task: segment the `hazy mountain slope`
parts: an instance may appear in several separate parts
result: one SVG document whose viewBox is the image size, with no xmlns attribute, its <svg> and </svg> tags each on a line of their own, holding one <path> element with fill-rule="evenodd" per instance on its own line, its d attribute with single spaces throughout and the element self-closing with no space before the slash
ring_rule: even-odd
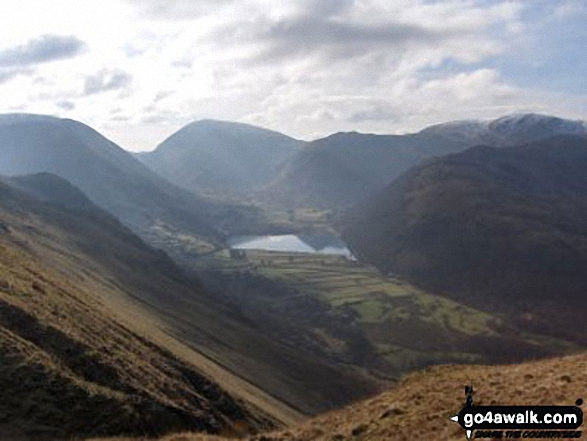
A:
<svg viewBox="0 0 587 441">
<path fill-rule="evenodd" d="M 565 327 L 565 320 L 584 316 L 587 312 L 587 276 L 583 270 L 587 262 L 587 139 L 579 137 L 561 137 L 505 149 L 481 147 L 430 161 L 409 171 L 376 196 L 352 209 L 343 228 L 343 235 L 362 258 L 374 263 L 382 270 L 397 273 L 416 283 L 466 301 L 495 308 L 516 310 L 520 317 L 530 310 L 534 314 L 523 318 L 538 327 L 552 328 L 553 332 L 567 333 L 584 342 L 584 326 Z"/>
<path fill-rule="evenodd" d="M 133 330 L 110 309 L 108 298 L 138 296 L 148 299 L 164 295 L 164 287 L 173 290 L 186 289 L 187 281 L 165 255 L 149 248 L 111 216 L 98 209 L 77 190 L 57 177 L 42 175 L 17 180 L 30 188 L 49 194 L 54 187 L 61 205 L 48 204 L 2 181 L 0 185 L 0 385 L 2 389 L 0 435 L 9 430 L 36 439 L 61 439 L 65 437 L 116 434 L 154 434 L 185 429 L 224 433 L 265 428 L 270 421 L 262 412 L 233 398 L 195 368 Z M 123 314 L 134 315 L 128 308 Z"/>
<path fill-rule="evenodd" d="M 430 138 L 423 141 L 416 136 L 370 135 L 355 133 L 339 133 L 310 143 L 305 147 L 284 167 L 276 181 L 265 190 L 259 193 L 260 199 L 278 205 L 297 207 L 337 208 L 363 199 L 387 184 L 397 175 L 417 162 L 423 157 L 430 154 Z M 444 144 L 440 141 L 434 143 L 439 154 L 455 151 L 462 147 L 454 143 Z"/>
<path fill-rule="evenodd" d="M 507 116 L 490 122 L 468 121 L 459 121 L 433 126 L 414 134 L 401 135 L 371 135 L 355 133 L 341 133 L 309 143 L 285 166 L 277 180 L 266 190 L 259 194 L 260 199 L 277 204 L 303 207 L 336 208 L 358 202 L 383 188 L 402 173 L 425 158 L 459 152 L 479 144 L 503 146 L 559 135 L 587 134 L 584 123 L 547 116 L 530 114 Z"/>
<path fill-rule="evenodd" d="M 343 409 L 318 416 L 306 422 L 278 432 L 269 433 L 248 437 L 249 441 L 345 441 L 380 440 L 403 441 L 412 439 L 458 441 L 466 439 L 464 429 L 448 419 L 462 408 L 465 400 L 464 385 L 474 385 L 474 403 L 480 405 L 573 405 L 587 387 L 587 355 L 583 354 L 503 366 L 437 366 L 409 375 L 394 388 L 370 399 L 356 403 Z M 164 437 L 161 441 L 221 441 L 227 438 L 183 434 Z"/>
<path fill-rule="evenodd" d="M 154 151 L 137 154 L 137 158 L 152 169 L 176 184 L 188 189 L 197 191 L 208 190 L 227 190 L 233 192 L 246 192 L 263 186 L 273 179 L 282 164 L 301 148 L 304 143 L 276 132 L 244 124 L 210 120 L 202 120 L 187 125 L 161 143 Z"/>
<path fill-rule="evenodd" d="M 10 175 L 44 172 L 51 172 L 66 179 L 81 189 L 91 200 L 117 217 L 124 223 L 143 234 L 155 224 L 166 224 L 185 231 L 213 238 L 220 236 L 220 231 L 228 222 L 243 223 L 254 217 L 253 213 L 243 208 L 218 205 L 201 199 L 169 183 L 143 165 L 130 154 L 82 123 L 49 117 L 29 115 L 2 115 L 0 119 L 0 173 Z"/>
<path fill-rule="evenodd" d="M 530 142 L 555 136 L 581 136 L 587 134 L 587 125 L 583 121 L 563 119 L 553 116 L 537 114 L 511 114 L 489 121 L 459 121 L 437 124 L 422 130 L 419 134 L 431 135 L 463 140 L 472 145 L 483 145 L 504 146 Z"/>
<path fill-rule="evenodd" d="M 236 395 L 254 403 L 280 421 L 291 422 L 304 413 L 315 413 L 365 396 L 379 390 L 380 382 L 346 366 L 316 357 L 307 351 L 281 340 L 262 324 L 248 321 L 237 311 L 203 289 L 198 282 L 187 276 L 163 253 L 150 248 L 108 214 L 93 208 L 73 216 L 59 210 L 49 212 L 43 219 L 58 229 L 48 243 L 43 242 L 48 228 L 40 228 L 32 239 L 34 243 L 40 242 L 45 244 L 39 255 L 47 262 L 59 261 L 59 268 L 73 268 L 84 277 L 99 278 L 101 296 L 118 310 L 126 312 L 127 302 L 135 302 L 132 311 L 139 307 L 150 315 L 147 319 L 134 320 L 150 333 L 154 327 L 161 332 L 156 336 L 173 345 L 181 345 L 186 352 L 197 351 L 199 357 L 190 356 L 200 366 L 206 364 L 206 372 Z M 53 177 L 61 183 L 54 185 L 56 196 L 50 196 L 63 207 L 65 194 L 77 195 L 75 190 L 63 191 L 63 180 Z M 46 200 L 48 175 L 16 179 L 22 187 L 22 181 L 39 179 Z M 67 257 L 66 261 L 57 260 L 52 249 Z M 28 188 L 35 186 L 29 182 Z"/>
</svg>

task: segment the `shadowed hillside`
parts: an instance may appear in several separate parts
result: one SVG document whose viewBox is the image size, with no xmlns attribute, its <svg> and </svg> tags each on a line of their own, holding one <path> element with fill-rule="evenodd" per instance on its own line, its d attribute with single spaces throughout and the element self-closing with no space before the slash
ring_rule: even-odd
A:
<svg viewBox="0 0 587 441">
<path fill-rule="evenodd" d="M 139 153 L 136 157 L 155 171 L 176 184 L 193 191 L 228 191 L 232 193 L 242 193 L 256 189 L 268 184 L 275 176 L 280 166 L 302 147 L 304 143 L 276 132 L 244 124 L 210 120 L 204 120 L 192 123 L 184 127 L 164 141 L 152 152 Z"/>
<path fill-rule="evenodd" d="M 232 225 L 243 225 L 256 219 L 255 212 L 247 208 L 219 204 L 202 199 L 171 184 L 147 168 L 130 154 L 89 127 L 79 122 L 44 116 L 14 114 L 0 116 L 0 174 L 13 175 L 47 172 L 53 173 L 67 180 L 79 188 L 95 203 L 117 217 L 125 224 L 148 239 L 152 237 L 154 226 L 163 226 L 201 236 L 210 241 L 222 240 L 224 229 Z"/>
<path fill-rule="evenodd" d="M 490 122 L 470 121 L 458 121 L 432 126 L 415 134 L 397 135 L 373 135 L 354 133 L 340 133 L 309 143 L 286 164 L 273 184 L 259 195 L 260 199 L 278 205 L 298 207 L 340 208 L 360 201 L 381 190 L 401 174 L 424 159 L 459 152 L 477 145 L 505 146 L 560 135 L 586 134 L 585 124 L 579 121 L 571 121 L 549 116 L 528 114 L 507 116 Z"/>
<path fill-rule="evenodd" d="M 383 271 L 399 274 L 418 284 L 446 294 L 460 300 L 489 308 L 513 311 L 516 318 L 534 329 L 550 329 L 554 334 L 570 336 L 585 343 L 583 319 L 587 310 L 587 277 L 582 269 L 587 263 L 587 201 L 587 142 L 585 138 L 562 137 L 505 149 L 478 147 L 465 152 L 430 161 L 409 171 L 376 196 L 352 210 L 343 229 L 344 235 L 361 257 L 375 264 Z M 574 326 L 566 326 L 572 320 Z"/>
</svg>

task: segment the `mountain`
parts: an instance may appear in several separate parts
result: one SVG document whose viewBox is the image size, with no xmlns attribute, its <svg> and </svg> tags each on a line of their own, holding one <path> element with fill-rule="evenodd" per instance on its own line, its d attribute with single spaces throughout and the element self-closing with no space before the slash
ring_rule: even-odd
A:
<svg viewBox="0 0 587 441">
<path fill-rule="evenodd" d="M 0 116 L 0 174 L 15 175 L 47 172 L 55 174 L 67 180 L 83 191 L 93 202 L 110 212 L 135 231 L 148 238 L 154 226 L 166 226 L 213 240 L 221 240 L 224 227 L 232 222 L 241 225 L 256 217 L 253 212 L 243 207 L 221 205 L 198 197 L 171 184 L 143 165 L 130 154 L 89 127 L 79 122 L 44 116 L 12 114 Z"/>
<path fill-rule="evenodd" d="M 448 419 L 460 411 L 465 402 L 464 385 L 473 385 L 473 397 L 475 405 L 513 405 L 574 406 L 582 391 L 587 387 L 587 355 L 582 354 L 510 365 L 488 366 L 449 365 L 433 367 L 407 376 L 395 387 L 378 395 L 336 411 L 321 415 L 286 429 L 248 437 L 247 441 L 355 441 L 380 440 L 399 441 L 415 439 L 440 439 L 450 441 L 461 441 L 466 439 L 466 433 L 460 426 Z M 222 441 L 228 438 L 222 438 L 191 435 L 186 433 L 164 438 L 167 441 Z"/>
<path fill-rule="evenodd" d="M 373 263 L 385 272 L 393 272 L 429 289 L 487 308 L 509 309 L 517 320 L 525 320 L 530 327 L 550 329 L 556 334 L 571 336 L 577 341 L 585 341 L 584 317 L 587 312 L 587 277 L 583 269 L 587 262 L 587 137 L 557 137 L 508 148 L 476 147 L 460 153 L 428 161 L 408 171 L 378 194 L 350 210 L 342 226 L 343 236 L 361 258 Z M 575 326 L 567 327 L 568 320 L 575 320 Z"/>
<path fill-rule="evenodd" d="M 0 179 L 0 386 L 2 390 L 0 438 L 40 440 L 113 435 L 153 435 L 182 430 L 239 434 L 274 426 L 280 419 L 223 389 L 217 381 L 226 382 L 233 391 L 241 381 L 227 372 L 212 380 L 197 352 L 177 349 L 182 346 L 164 335 L 155 319 L 144 305 L 175 301 L 176 296 L 200 305 L 202 319 L 210 313 L 204 290 L 180 271 L 166 255 L 149 247 L 113 217 L 93 204 L 78 190 L 56 175 L 40 174 L 14 179 Z M 274 409 L 275 402 L 265 406 Z"/>
<path fill-rule="evenodd" d="M 220 294 L 205 289 L 197 278 L 189 272 L 181 269 L 164 253 L 149 246 L 112 216 L 84 198 L 80 191 L 54 175 L 43 173 L 30 176 L 4 179 L 8 194 L 21 195 L 2 198 L 1 208 L 8 212 L 5 219 L 0 216 L 1 231 L 8 232 L 6 238 L 18 237 L 16 244 L 24 249 L 41 264 L 52 265 L 57 273 L 110 308 L 108 313 L 126 317 L 126 326 L 192 364 L 203 374 L 239 400 L 244 400 L 254 413 L 273 423 L 290 423 L 298 420 L 305 414 L 314 414 L 377 392 L 384 382 L 355 368 L 316 354 L 295 344 L 288 335 L 278 334 L 271 325 L 250 320 L 237 308 L 227 303 Z M 6 271 L 24 270 L 21 262 L 15 262 L 15 267 Z M 243 422 L 244 426 L 254 430 L 254 424 Z"/>
<path fill-rule="evenodd" d="M 587 126 L 585 122 L 574 120 L 568 120 L 552 116 L 547 116 L 536 114 L 515 114 L 496 119 L 488 124 L 488 132 L 501 141 L 507 140 L 510 144 L 516 144 L 522 142 L 527 142 L 555 136 L 579 136 L 587 134 Z"/>
<path fill-rule="evenodd" d="M 245 124 L 212 120 L 201 120 L 187 125 L 162 142 L 154 151 L 137 154 L 138 159 L 165 178 L 184 188 L 195 191 L 226 191 L 242 193 L 263 187 L 273 179 L 281 165 L 302 147 L 304 143 L 279 133 Z"/>
<path fill-rule="evenodd" d="M 511 114 L 489 121 L 456 121 L 439 124 L 426 128 L 419 133 L 464 140 L 473 145 L 484 145 L 503 146 L 512 145 L 539 140 L 555 136 L 579 136 L 587 134 L 587 125 L 584 121 L 563 119 L 553 116 L 529 113 L 531 114 Z"/>
<path fill-rule="evenodd" d="M 414 134 L 400 135 L 373 135 L 354 133 L 339 133 L 310 143 L 294 156 L 281 171 L 279 177 L 265 190 L 259 193 L 260 199 L 279 205 L 290 205 L 298 207 L 338 208 L 356 203 L 381 190 L 403 172 L 427 158 L 459 152 L 477 145 L 507 146 L 559 135 L 587 134 L 584 122 L 565 120 L 550 116 L 527 114 L 507 116 L 490 122 L 474 121 L 457 121 L 432 126 Z"/>
</svg>

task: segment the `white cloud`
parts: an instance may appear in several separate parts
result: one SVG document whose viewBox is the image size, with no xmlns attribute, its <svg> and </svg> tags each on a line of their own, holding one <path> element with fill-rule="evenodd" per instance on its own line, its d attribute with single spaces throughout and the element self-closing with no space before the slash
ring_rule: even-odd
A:
<svg viewBox="0 0 587 441">
<path fill-rule="evenodd" d="M 0 50 L 0 67 L 18 67 L 35 65 L 52 61 L 72 58 L 80 54 L 84 47 L 84 42 L 73 36 L 43 35 L 43 36 L 30 40 L 24 44 Z"/>
<path fill-rule="evenodd" d="M 3 0 L 0 4 L 0 64 L 3 54 L 29 53 L 43 35 L 69 36 L 85 44 L 86 51 L 48 63 L 29 63 L 26 71 L 10 66 L 0 70 L 1 112 L 17 108 L 27 111 L 65 115 L 89 123 L 129 149 L 150 149 L 178 127 L 197 118 L 216 118 L 256 123 L 305 139 L 343 130 L 398 132 L 418 129 L 429 123 L 458 118 L 498 116 L 509 111 L 532 110 L 583 118 L 587 99 L 579 94 L 571 95 L 543 89 L 528 89 L 508 83 L 501 74 L 499 59 L 524 46 L 523 42 L 537 29 L 528 18 L 532 3 L 520 1 L 449 0 L 445 1 L 403 0 L 305 0 L 276 2 L 271 0 L 231 0 L 194 2 L 190 0 L 99 0 L 38 2 L 34 0 Z M 568 0 L 554 11 L 560 25 L 581 2 Z"/>
<path fill-rule="evenodd" d="M 87 77 L 84 82 L 84 95 L 91 95 L 103 92 L 123 89 L 130 85 L 132 79 L 131 75 L 121 70 L 107 70 L 105 69 Z"/>
</svg>

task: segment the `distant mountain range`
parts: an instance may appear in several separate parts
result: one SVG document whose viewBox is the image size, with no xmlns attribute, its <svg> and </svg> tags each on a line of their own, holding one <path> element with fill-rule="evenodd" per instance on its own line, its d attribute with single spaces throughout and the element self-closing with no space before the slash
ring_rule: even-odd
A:
<svg viewBox="0 0 587 441">
<path fill-rule="evenodd" d="M 537 114 L 508 115 L 492 121 L 457 121 L 431 126 L 417 133 L 402 135 L 372 135 L 353 132 L 336 134 L 307 143 L 302 142 L 272 131 L 243 124 L 210 120 L 198 121 L 185 126 L 162 143 L 152 152 L 140 153 L 135 156 L 151 169 L 175 184 L 195 192 L 222 193 L 239 197 L 250 196 L 260 201 L 285 208 L 305 208 L 337 209 L 360 201 L 380 190 L 409 168 L 430 157 L 459 152 L 476 145 L 508 146 L 558 135 L 581 135 L 587 133 L 586 123 Z"/>
<path fill-rule="evenodd" d="M 573 333 L 575 338 L 585 342 L 583 320 L 575 317 L 572 328 L 563 324 L 576 314 L 582 318 L 587 308 L 587 276 L 583 270 L 587 261 L 587 138 L 566 136 L 531 142 L 510 148 L 476 147 L 463 152 L 427 161 L 405 173 L 377 195 L 352 208 L 343 227 L 343 235 L 361 258 L 377 265 L 382 271 L 395 273 L 428 288 L 466 302 L 493 308 L 515 310 L 519 315 L 531 311 L 540 325 Z"/>
<path fill-rule="evenodd" d="M 490 122 L 460 121 L 432 126 L 414 134 L 400 135 L 373 135 L 354 133 L 340 133 L 309 143 L 287 163 L 273 183 L 258 195 L 262 200 L 288 207 L 313 207 L 335 209 L 351 205 L 364 199 L 385 187 L 406 170 L 427 158 L 459 152 L 477 145 L 507 146 L 559 135 L 583 135 L 587 133 L 585 123 L 548 116 L 530 114 L 506 116 Z"/>
<path fill-rule="evenodd" d="M 298 151 L 303 147 L 304 143 L 279 133 L 245 124 L 211 120 L 203 120 L 194 122 L 182 128 L 160 144 L 154 151 L 136 154 L 138 159 L 161 175 L 177 185 L 196 192 L 209 191 L 227 191 L 245 193 L 265 186 L 273 179 L 280 167 Z"/>
<path fill-rule="evenodd" d="M 79 122 L 43 116 L 14 114 L 0 116 L 0 174 L 15 175 L 43 172 L 53 173 L 69 181 L 83 191 L 94 203 L 107 210 L 144 237 L 155 224 L 162 224 L 202 236 L 212 241 L 221 239 L 223 226 L 234 222 L 241 225 L 255 218 L 254 212 L 244 207 L 228 206 L 203 199 L 170 183 L 143 165 L 130 154 L 89 127 Z"/>
</svg>

